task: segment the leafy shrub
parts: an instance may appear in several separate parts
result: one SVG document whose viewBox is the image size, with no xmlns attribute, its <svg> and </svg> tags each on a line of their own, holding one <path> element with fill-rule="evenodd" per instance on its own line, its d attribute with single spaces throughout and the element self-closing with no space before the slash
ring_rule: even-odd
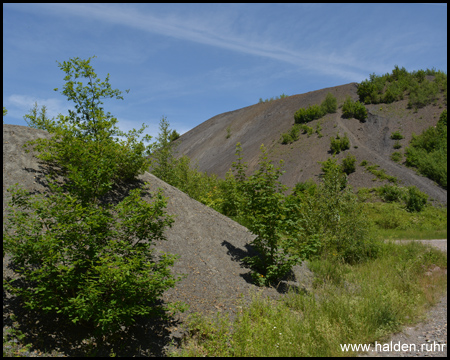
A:
<svg viewBox="0 0 450 360">
<path fill-rule="evenodd" d="M 408 107 L 418 109 L 416 108 L 421 108 L 429 104 L 436 99 L 439 93 L 439 86 L 436 82 L 432 82 L 427 80 L 425 80 L 420 83 L 416 81 L 412 84 L 410 89 L 409 96 Z"/>
<path fill-rule="evenodd" d="M 294 142 L 294 140 L 291 135 L 290 133 L 282 133 L 281 138 L 281 143 L 284 144 L 289 144 L 293 142 Z"/>
<path fill-rule="evenodd" d="M 346 118 L 353 118 L 353 117 L 361 121 L 365 121 L 368 115 L 367 110 L 364 105 L 359 102 L 360 101 L 354 102 L 351 100 L 350 96 L 348 96 L 345 101 L 342 108 L 343 112 L 343 117 Z"/>
<path fill-rule="evenodd" d="M 315 132 L 317 133 L 319 138 L 323 137 L 323 134 L 321 132 L 322 128 L 320 123 L 318 123 L 316 127 L 316 128 Z"/>
<path fill-rule="evenodd" d="M 396 149 L 400 149 L 402 146 L 398 140 L 394 143 L 393 148 Z"/>
<path fill-rule="evenodd" d="M 312 135 L 314 131 L 314 129 L 313 128 L 306 125 L 307 124 L 303 124 L 301 125 L 300 126 L 300 127 L 303 131 L 304 135 L 306 133 L 308 137 Z"/>
<path fill-rule="evenodd" d="M 299 233 L 296 248 L 300 251 L 305 244 L 309 246 L 315 245 L 322 257 L 343 261 L 352 264 L 362 262 L 377 256 L 377 246 L 374 240 L 370 235 L 367 221 L 356 196 L 347 185 L 347 177 L 333 159 L 329 158 L 328 168 L 316 192 L 312 197 L 306 192 L 301 200 L 297 214 L 302 229 Z"/>
<path fill-rule="evenodd" d="M 416 167 L 420 173 L 435 181 L 440 185 L 445 188 L 447 187 L 447 131 L 446 120 L 447 112 L 445 109 L 441 114 L 440 119 L 436 127 L 430 127 L 422 132 L 419 136 L 413 135 L 410 145 L 405 152 L 407 166 Z"/>
<path fill-rule="evenodd" d="M 337 154 L 341 151 L 344 151 L 350 148 L 350 142 L 348 138 L 346 133 L 345 133 L 343 138 L 340 137 L 337 133 L 336 138 L 332 137 L 330 138 L 331 144 L 331 150 L 332 154 Z"/>
<path fill-rule="evenodd" d="M 337 100 L 335 96 L 334 96 L 330 93 L 328 93 L 324 101 L 322 102 L 320 106 L 323 114 L 334 113 L 336 112 L 337 108 Z"/>
<path fill-rule="evenodd" d="M 353 101 L 352 101 L 350 96 L 347 96 L 346 100 L 345 100 L 343 105 L 342 108 L 344 118 L 352 118 L 353 116 Z"/>
<path fill-rule="evenodd" d="M 368 114 L 367 110 L 363 104 L 358 101 L 354 103 L 354 107 L 353 112 L 354 110 L 354 114 L 353 116 L 357 119 L 361 121 L 365 121 L 367 119 L 368 115 Z"/>
<path fill-rule="evenodd" d="M 341 170 L 341 168 L 337 163 L 337 159 L 333 156 L 322 162 L 317 162 L 322 165 L 321 168 L 321 170 L 324 174 L 325 175 L 330 172 L 333 171 L 337 170 L 335 169 Z"/>
<path fill-rule="evenodd" d="M 355 170 L 356 157 L 354 155 L 348 154 L 342 161 L 342 166 L 341 164 L 342 170 L 342 171 L 348 175 L 351 173 L 353 173 Z"/>
<path fill-rule="evenodd" d="M 387 185 L 387 184 L 380 187 L 376 188 L 378 195 L 386 202 L 399 202 L 403 199 L 404 195 L 404 193 L 403 188 L 401 188 L 395 185 Z"/>
<path fill-rule="evenodd" d="M 391 134 L 390 138 L 394 140 L 400 140 L 404 138 L 404 136 L 398 131 L 396 131 Z"/>
<path fill-rule="evenodd" d="M 328 93 L 324 101 L 320 105 L 315 105 L 309 106 L 305 109 L 306 108 L 300 108 L 294 115 L 294 119 L 296 124 L 300 124 L 309 122 L 320 118 L 328 113 L 332 113 L 336 112 L 337 108 L 337 101 L 335 97 L 330 93 Z"/>
<path fill-rule="evenodd" d="M 401 69 L 396 65 L 391 74 L 380 75 L 370 74 L 370 80 L 366 79 L 358 85 L 357 93 L 360 101 L 366 104 L 377 104 L 382 102 L 389 103 L 403 99 L 405 94 L 409 94 L 408 107 L 417 109 L 431 103 L 436 100 L 440 92 L 443 92 L 445 101 L 446 101 L 447 75 L 441 71 L 431 70 L 420 70 L 409 73 L 403 66 Z M 431 75 L 435 76 L 435 80 L 431 81 L 426 79 L 426 75 Z"/>
<path fill-rule="evenodd" d="M 295 114 L 294 117 L 296 123 L 304 123 L 312 121 L 318 119 L 324 115 L 320 106 L 318 105 L 313 105 L 311 106 L 310 106 L 306 109 L 299 109 Z"/>
<path fill-rule="evenodd" d="M 136 189 L 115 207 L 107 208 L 92 204 L 83 205 L 80 200 L 59 190 L 47 197 L 41 196 L 30 197 L 24 190 L 13 189 L 10 205 L 15 211 L 10 213 L 4 235 L 5 252 L 12 254 L 12 262 L 20 267 L 18 271 L 26 283 L 13 280 L 6 285 L 7 290 L 22 298 L 27 308 L 63 314 L 73 322 L 95 327 L 102 335 L 114 333 L 122 326 L 131 325 L 137 316 L 158 315 L 164 308 L 155 303 L 165 290 L 174 286 L 178 279 L 169 272 L 176 257 L 168 254 L 156 257 L 151 243 L 156 240 L 164 240 L 163 232 L 166 227 L 171 226 L 173 219 L 165 214 L 166 201 L 159 192 L 155 196 L 152 204 L 140 199 L 140 190 Z M 49 229 L 43 233 L 42 228 Z"/>
<path fill-rule="evenodd" d="M 423 210 L 427 203 L 428 197 L 429 196 L 417 189 L 417 187 L 413 186 L 409 186 L 405 201 L 407 210 L 411 212 L 419 212 Z"/>
<path fill-rule="evenodd" d="M 403 154 L 399 152 L 393 152 L 390 157 L 392 161 L 399 162 L 402 160 L 403 156 Z"/>
<path fill-rule="evenodd" d="M 315 194 L 317 190 L 317 184 L 312 180 L 310 179 L 304 182 L 299 182 L 294 186 L 293 190 L 293 194 L 297 196 L 300 196 L 300 194 L 307 192 L 311 195 Z"/>
<path fill-rule="evenodd" d="M 297 124 L 295 124 L 288 133 L 282 133 L 281 138 L 281 143 L 284 144 L 289 144 L 298 140 L 299 138 L 300 126 Z"/>
</svg>

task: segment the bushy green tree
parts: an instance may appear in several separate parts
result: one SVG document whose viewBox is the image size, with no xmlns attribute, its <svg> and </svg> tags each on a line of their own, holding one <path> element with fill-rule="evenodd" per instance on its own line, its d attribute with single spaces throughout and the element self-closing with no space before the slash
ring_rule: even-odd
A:
<svg viewBox="0 0 450 360">
<path fill-rule="evenodd" d="M 16 270 L 22 277 L 20 281 L 12 280 L 6 284 L 6 288 L 23 299 L 25 307 L 62 314 L 74 322 L 81 322 L 96 329 L 99 335 L 109 335 L 134 322 L 137 316 L 148 316 L 164 310 L 157 303 L 162 293 L 180 280 L 169 270 L 176 257 L 165 253 L 156 254 L 152 247 L 153 240 L 164 240 L 164 229 L 172 224 L 173 219 L 165 213 L 166 201 L 160 192 L 153 195 L 153 201 L 149 203 L 141 199 L 141 190 L 135 189 L 115 206 L 104 202 L 106 196 L 116 185 L 135 180 L 136 176 L 147 169 L 148 161 L 143 155 L 147 148 L 136 138 L 143 132 L 134 130 L 125 135 L 114 126 L 118 121 L 100 107 L 102 98 L 121 98 L 119 90 L 112 90 L 107 79 L 101 83 L 88 61 L 75 58 L 58 65 L 66 74 L 63 94 L 75 103 L 75 111 L 69 111 L 69 116 L 59 116 L 58 121 L 46 119 L 45 108 L 37 116 L 37 105 L 28 118 L 33 126 L 47 130 L 53 135 L 51 139 L 30 142 L 40 153 L 37 157 L 56 168 L 54 176 L 48 178 L 49 189 L 46 195 L 33 196 L 20 188 L 10 189 L 12 196 L 3 239 L 5 251 L 10 254 Z M 87 86 L 74 79 L 87 78 Z M 54 178 L 63 176 L 63 186 Z M 113 136 L 125 136 L 126 140 L 117 140 Z"/>
<path fill-rule="evenodd" d="M 378 255 L 378 247 L 374 237 L 370 235 L 369 225 L 361 204 L 347 183 L 347 177 L 335 161 L 331 161 L 319 186 L 314 195 L 305 193 L 299 204 L 297 216 L 301 229 L 296 237 L 293 249 L 307 256 L 320 256 L 339 261 L 343 261 L 352 264 L 363 262 Z"/>
<path fill-rule="evenodd" d="M 252 257 L 248 257 L 244 260 L 253 270 L 252 276 L 255 282 L 261 285 L 269 285 L 279 280 L 290 271 L 292 267 L 299 262 L 299 258 L 289 254 L 288 250 L 292 245 L 290 241 L 297 225 L 290 215 L 291 209 L 282 191 L 287 190 L 278 180 L 282 173 L 281 168 L 273 165 L 268 158 L 267 149 L 262 145 L 258 170 L 243 184 L 245 191 L 245 215 L 249 230 L 257 236 L 251 243 L 259 255 Z"/>
<path fill-rule="evenodd" d="M 174 220 L 165 214 L 166 200 L 160 193 L 155 194 L 152 204 L 140 199 L 140 189 L 135 190 L 115 207 L 105 207 L 98 205 L 87 206 L 74 196 L 63 193 L 56 187 L 53 193 L 43 196 L 31 196 L 24 190 L 12 188 L 11 212 L 8 217 L 3 238 L 5 251 L 10 254 L 19 274 L 26 280 L 26 286 L 20 280 L 8 282 L 5 289 L 21 297 L 27 308 L 62 314 L 75 323 L 79 322 L 94 329 L 103 335 L 111 335 L 123 326 L 131 325 L 140 316 L 158 315 L 165 308 L 155 303 L 164 291 L 174 286 L 178 279 L 169 272 L 177 256 L 167 254 L 156 254 L 150 245 L 153 241 L 165 239 L 163 232 Z"/>
<path fill-rule="evenodd" d="M 232 163 L 232 168 L 227 172 L 225 181 L 221 183 L 220 187 L 223 194 L 223 201 L 221 209 L 221 213 L 225 215 L 233 218 L 239 221 L 244 212 L 245 192 L 245 184 L 247 180 L 246 172 L 248 167 L 247 163 L 243 161 L 242 148 L 241 144 L 237 143 L 235 153 L 237 160 Z"/>
<path fill-rule="evenodd" d="M 127 133 L 120 131 L 115 125 L 118 121 L 109 113 L 105 113 L 102 107 L 102 99 L 107 98 L 123 99 L 119 90 L 113 90 L 109 82 L 109 74 L 102 83 L 90 64 L 91 58 L 84 60 L 74 58 L 59 64 L 59 67 L 66 73 L 64 89 L 62 94 L 75 103 L 75 111 L 69 109 L 69 116 L 59 115 L 57 121 L 46 119 L 44 108 L 41 113 L 45 116 L 36 116 L 36 111 L 32 110 L 29 119 L 29 125 L 38 128 L 46 130 L 52 134 L 51 139 L 39 139 L 29 142 L 28 146 L 33 146 L 39 153 L 38 158 L 50 164 L 57 166 L 68 181 L 66 185 L 70 190 L 86 202 L 95 200 L 107 193 L 113 185 L 124 181 L 128 181 L 148 170 L 151 161 L 144 155 L 150 155 L 151 146 L 145 146 L 143 142 L 151 139 L 150 135 L 144 135 L 142 141 L 138 140 L 147 126 L 143 125 L 140 130 L 131 130 Z M 100 167 L 93 159 L 102 159 Z M 79 79 L 84 79 L 88 82 L 85 86 Z M 124 141 L 118 138 L 125 137 Z"/>
</svg>

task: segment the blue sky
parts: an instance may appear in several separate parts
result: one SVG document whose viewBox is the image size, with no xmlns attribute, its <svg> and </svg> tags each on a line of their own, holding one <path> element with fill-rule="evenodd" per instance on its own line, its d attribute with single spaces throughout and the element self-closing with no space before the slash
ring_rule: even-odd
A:
<svg viewBox="0 0 450 360">
<path fill-rule="evenodd" d="M 75 57 L 86 59 L 96 54 L 91 64 L 102 81 L 109 72 L 112 88 L 124 91 L 124 100 L 105 101 L 105 109 L 118 118 L 120 130 L 139 129 L 143 123 L 149 126 L 147 133 L 156 137 L 161 116 L 166 116 L 172 127 L 182 134 L 216 115 L 254 104 L 261 98 L 265 99 L 283 94 L 292 95 L 363 80 L 372 73 L 383 74 L 392 70 L 395 65 L 403 66 L 409 71 L 433 67 L 447 72 L 447 4 L 3 4 L 3 104 L 9 111 L 3 122 L 10 124 L 27 125 L 23 118 L 37 101 L 39 106 L 46 105 L 50 116 L 66 113 L 73 104 L 53 88 L 62 88 L 64 75 L 56 63 Z"/>
</svg>

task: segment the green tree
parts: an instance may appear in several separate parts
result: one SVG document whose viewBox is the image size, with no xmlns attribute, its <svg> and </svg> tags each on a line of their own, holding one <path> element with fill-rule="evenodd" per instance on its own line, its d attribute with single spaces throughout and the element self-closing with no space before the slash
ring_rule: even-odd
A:
<svg viewBox="0 0 450 360">
<path fill-rule="evenodd" d="M 156 176 L 162 180 L 171 184 L 174 183 L 175 169 L 177 161 L 173 153 L 174 151 L 174 145 L 171 139 L 173 132 L 169 129 L 170 125 L 166 117 L 163 116 L 159 125 L 159 132 L 156 143 L 155 149 L 152 154 L 153 163 L 151 172 Z"/>
<path fill-rule="evenodd" d="M 175 129 L 173 130 L 172 131 L 169 137 L 170 141 L 174 141 L 178 139 L 180 136 L 180 135 Z"/>
<path fill-rule="evenodd" d="M 47 109 L 45 105 L 42 106 L 40 111 L 38 114 L 38 105 L 36 101 L 32 109 L 30 109 L 30 112 L 23 117 L 29 127 L 39 129 L 45 130 L 51 133 L 55 131 L 56 124 L 55 119 L 49 119 L 47 116 Z"/>
<path fill-rule="evenodd" d="M 167 309 L 156 304 L 163 292 L 174 285 L 180 278 L 171 273 L 170 268 L 176 258 L 171 254 L 155 253 L 151 242 L 164 239 L 164 229 L 172 225 L 173 219 L 165 213 L 166 200 L 159 191 L 150 203 L 141 199 L 141 189 L 130 190 L 128 196 L 114 205 L 105 201 L 113 186 L 134 180 L 138 174 L 147 168 L 149 162 L 142 156 L 146 147 L 136 139 L 139 132 L 132 130 L 127 136 L 114 126 L 117 120 L 102 110 L 100 99 L 104 97 L 121 98 L 119 90 L 112 90 L 108 81 L 95 80 L 97 76 L 88 61 L 76 58 L 59 65 L 66 74 L 63 94 L 75 102 L 75 111 L 69 111 L 69 117 L 59 116 L 59 121 L 47 121 L 44 107 L 38 117 L 37 104 L 28 119 L 32 125 L 50 131 L 53 136 L 50 140 L 30 142 L 40 153 L 38 157 L 56 168 L 54 176 L 48 177 L 49 191 L 44 195 L 34 195 L 16 187 L 9 190 L 12 195 L 3 238 L 5 251 L 10 254 L 16 270 L 22 277 L 21 281 L 12 280 L 6 283 L 6 289 L 24 300 L 25 307 L 62 314 L 75 323 L 80 322 L 95 329 L 99 335 L 111 335 L 119 329 L 135 322 L 137 316 L 150 316 Z M 74 82 L 77 78 L 88 78 L 88 85 L 84 87 L 80 81 Z M 55 179 L 56 174 L 65 177 L 62 187 Z M 112 136 L 126 136 L 126 141 L 115 140 Z"/>
<path fill-rule="evenodd" d="M 368 223 L 361 205 L 355 195 L 347 184 L 347 176 L 336 163 L 336 161 L 330 161 L 318 189 L 314 194 L 304 193 L 301 200 L 296 214 L 301 228 L 296 238 L 293 249 L 306 256 L 317 255 L 336 260 L 340 260 L 351 264 L 358 263 L 377 256 L 377 245 L 374 238 L 370 235 Z"/>
<path fill-rule="evenodd" d="M 116 184 L 134 179 L 137 175 L 146 172 L 150 165 L 150 160 L 144 155 L 150 155 L 152 147 L 143 145 L 143 141 L 150 141 L 151 137 L 146 134 L 140 142 L 140 137 L 147 126 L 143 125 L 140 130 L 131 130 L 127 133 L 120 131 L 115 125 L 118 121 L 109 113 L 104 113 L 101 100 L 105 98 L 123 99 L 119 90 L 113 90 L 109 82 L 109 74 L 102 83 L 90 64 L 91 57 L 86 61 L 75 57 L 67 62 L 59 63 L 59 67 L 66 73 L 64 89 L 61 93 L 75 103 L 75 111 L 69 109 L 69 116 L 58 115 L 58 121 L 42 121 L 42 117 L 36 117 L 34 111 L 29 118 L 31 126 L 49 131 L 53 136 L 49 139 L 38 139 L 30 142 L 27 146 L 33 146 L 39 153 L 38 158 L 56 166 L 67 179 L 67 188 L 86 202 L 94 201 L 108 192 Z M 85 87 L 82 81 L 75 81 L 84 78 L 88 83 Z M 96 163 L 95 159 L 101 159 L 101 167 Z M 120 141 L 119 137 L 126 137 Z"/>
<path fill-rule="evenodd" d="M 275 167 L 268 159 L 267 149 L 262 145 L 258 170 L 244 183 L 246 201 L 245 212 L 249 230 L 257 236 L 251 243 L 260 256 L 247 257 L 244 261 L 253 268 L 252 276 L 255 282 L 261 285 L 271 284 L 280 279 L 291 270 L 292 266 L 299 263 L 299 257 L 289 254 L 289 248 L 292 247 L 291 241 L 293 235 L 296 231 L 296 223 L 290 215 L 291 207 L 283 193 L 286 189 L 278 180 L 282 174 L 281 167 Z"/>
<path fill-rule="evenodd" d="M 246 172 L 248 167 L 248 163 L 243 162 L 242 147 L 240 143 L 236 143 L 236 154 L 237 160 L 232 163 L 232 169 L 227 172 L 225 181 L 220 185 L 223 195 L 223 201 L 221 211 L 221 213 L 227 216 L 232 217 L 238 220 L 243 213 L 243 205 L 245 193 L 245 184 L 247 180 Z"/>
</svg>

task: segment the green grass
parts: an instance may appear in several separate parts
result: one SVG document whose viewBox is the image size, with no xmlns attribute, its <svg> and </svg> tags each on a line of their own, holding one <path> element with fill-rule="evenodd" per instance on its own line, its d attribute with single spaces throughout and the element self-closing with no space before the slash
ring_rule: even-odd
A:
<svg viewBox="0 0 450 360">
<path fill-rule="evenodd" d="M 419 243 L 411 243 L 404 245 L 389 243 L 380 243 L 380 254 L 377 259 L 361 264 L 352 266 L 323 259 L 311 261 L 309 265 L 316 275 L 313 288 L 308 292 L 290 292 L 280 300 L 276 301 L 255 297 L 250 305 L 243 308 L 234 321 L 220 315 L 213 318 L 207 318 L 196 316 L 190 321 L 190 334 L 185 339 L 180 349 L 170 355 L 177 356 L 347 356 L 356 354 L 342 351 L 340 344 L 367 344 L 385 340 L 394 332 L 399 331 L 403 324 L 410 324 L 419 320 L 430 304 L 435 304 L 446 289 L 446 274 L 447 260 L 446 255 L 435 249 L 430 249 Z M 436 265 L 441 268 L 431 272 L 431 276 L 424 273 Z"/>
<path fill-rule="evenodd" d="M 442 208 L 434 207 L 430 205 L 426 206 L 421 212 L 408 212 L 400 202 L 386 203 L 378 202 L 376 203 L 366 203 L 364 206 L 368 218 L 375 231 L 378 231 L 380 237 L 384 239 L 447 239 L 447 209 L 443 207 Z"/>
</svg>

